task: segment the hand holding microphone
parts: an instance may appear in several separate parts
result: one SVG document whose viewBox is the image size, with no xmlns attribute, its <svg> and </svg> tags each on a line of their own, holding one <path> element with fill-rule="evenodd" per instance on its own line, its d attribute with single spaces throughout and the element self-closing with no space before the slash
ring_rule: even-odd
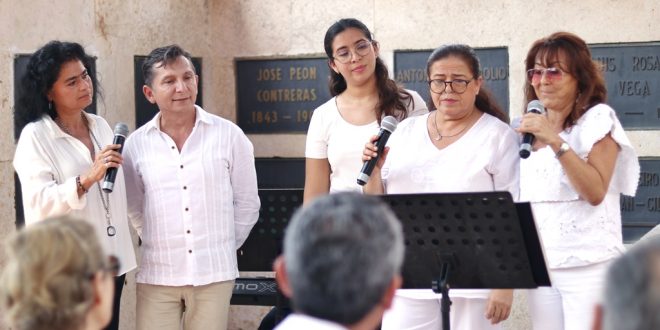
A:
<svg viewBox="0 0 660 330">
<path fill-rule="evenodd" d="M 531 153 L 535 138 L 535 135 L 529 132 L 527 127 L 525 127 L 526 117 L 527 117 L 529 121 L 529 116 L 524 116 L 521 122 L 521 126 L 517 130 L 525 133 L 522 142 L 520 146 L 519 154 L 521 158 L 525 159 L 529 157 Z M 538 100 L 533 100 L 528 103 L 527 107 L 526 114 L 545 114 L 545 109 L 542 103 Z"/>
<path fill-rule="evenodd" d="M 385 146 L 391 134 L 396 128 L 398 122 L 393 116 L 387 116 L 381 120 L 381 127 L 376 138 L 373 142 L 377 155 L 365 161 L 359 174 L 357 179 L 357 183 L 363 186 L 368 182 L 374 168 L 385 150 Z"/>
<path fill-rule="evenodd" d="M 125 141 L 128 134 L 128 128 L 126 124 L 120 122 L 115 125 L 114 134 L 113 145 L 119 145 L 119 146 L 114 153 L 118 154 L 118 157 L 115 155 L 106 156 L 104 159 L 107 169 L 105 173 L 104 181 L 102 187 L 103 191 L 110 194 L 113 190 L 118 168 L 121 163 L 121 154 L 123 147 Z M 110 166 L 106 164 L 116 163 L 116 166 Z"/>
</svg>

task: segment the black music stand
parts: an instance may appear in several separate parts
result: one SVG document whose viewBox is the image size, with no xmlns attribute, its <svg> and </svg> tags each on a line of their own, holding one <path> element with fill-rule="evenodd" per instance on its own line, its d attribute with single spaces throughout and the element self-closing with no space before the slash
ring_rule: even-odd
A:
<svg viewBox="0 0 660 330">
<path fill-rule="evenodd" d="M 402 222 L 406 249 L 403 271 L 403 288 L 431 288 L 442 295 L 441 307 L 443 330 L 450 330 L 449 317 L 450 304 L 449 289 L 470 289 L 493 288 L 497 289 L 536 288 L 540 286 L 551 286 L 541 247 L 529 204 L 514 204 L 509 192 L 480 192 L 472 193 L 387 195 L 382 196 Z"/>
<path fill-rule="evenodd" d="M 245 242 L 237 252 L 238 267 L 240 271 L 272 271 L 273 263 L 277 256 L 281 254 L 285 229 L 294 211 L 302 205 L 303 197 L 303 189 L 260 189 L 258 191 L 261 204 L 258 221 L 252 229 L 249 236 Z"/>
<path fill-rule="evenodd" d="M 273 272 L 273 261 L 281 254 L 285 229 L 294 211 L 303 204 L 303 189 L 259 189 L 259 195 L 261 203 L 258 221 L 252 229 L 249 236 L 242 246 L 237 251 L 237 258 L 239 271 L 264 272 Z M 231 303 L 237 305 L 251 305 L 276 306 L 278 311 L 283 307 L 288 307 L 291 303 L 277 288 L 274 277 L 258 277 L 256 278 L 237 278 L 235 283 L 234 292 L 231 299 Z M 279 322 L 280 314 L 275 316 Z"/>
</svg>

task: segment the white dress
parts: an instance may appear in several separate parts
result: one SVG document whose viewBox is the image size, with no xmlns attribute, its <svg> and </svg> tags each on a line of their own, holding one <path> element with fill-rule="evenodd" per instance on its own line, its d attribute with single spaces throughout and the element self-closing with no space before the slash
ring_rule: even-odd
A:
<svg viewBox="0 0 660 330">
<path fill-rule="evenodd" d="M 535 220 L 542 240 L 549 268 L 561 268 L 583 266 L 612 259 L 624 251 L 622 240 L 620 206 L 620 194 L 634 196 L 639 178 L 640 166 L 634 150 L 612 108 L 605 104 L 599 104 L 588 110 L 573 127 L 560 133 L 560 137 L 567 142 L 579 157 L 586 160 L 594 144 L 610 133 L 620 148 L 612 179 L 604 200 L 600 205 L 593 206 L 581 198 L 573 188 L 561 165 L 550 146 L 532 153 L 529 158 L 520 162 L 521 188 L 521 200 L 531 202 Z"/>
<path fill-rule="evenodd" d="M 604 200 L 599 205 L 593 206 L 579 196 L 572 186 L 563 168 L 550 147 L 546 147 L 532 153 L 528 159 L 521 161 L 521 200 L 530 201 L 547 261 L 552 287 L 542 287 L 528 292 L 529 311 L 535 329 L 584 329 L 589 327 L 593 319 L 593 306 L 599 302 L 608 262 L 623 252 L 620 206 L 620 194 L 635 195 L 640 171 L 637 157 L 613 109 L 605 104 L 599 104 L 589 109 L 574 126 L 558 134 L 581 159 L 587 160 L 594 145 L 609 133 L 619 147 L 613 175 Z"/>
</svg>

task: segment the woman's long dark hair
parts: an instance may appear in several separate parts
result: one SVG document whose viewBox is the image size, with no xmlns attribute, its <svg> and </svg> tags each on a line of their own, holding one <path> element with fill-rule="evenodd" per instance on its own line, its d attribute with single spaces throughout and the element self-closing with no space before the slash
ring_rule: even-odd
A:
<svg viewBox="0 0 660 330">
<path fill-rule="evenodd" d="M 401 87 L 393 80 L 389 78 L 387 67 L 381 59 L 377 56 L 376 61 L 375 72 L 379 101 L 376 108 L 378 121 L 380 123 L 381 118 L 385 116 L 393 116 L 399 120 L 406 118 L 408 113 L 408 105 L 414 106 L 414 101 L 411 94 Z M 356 19 L 350 18 L 346 18 L 338 21 L 328 28 L 324 40 L 324 48 L 329 61 L 334 61 L 333 54 L 332 44 L 336 36 L 340 33 L 350 28 L 354 28 L 360 30 L 369 41 L 375 44 L 370 31 L 363 23 Z M 330 79 L 329 86 L 331 95 L 335 96 L 340 94 L 347 89 L 347 83 L 343 76 L 330 69 Z"/>
<path fill-rule="evenodd" d="M 547 37 L 535 41 L 528 53 L 525 62 L 525 71 L 533 68 L 537 59 L 541 60 L 545 66 L 551 66 L 559 60 L 559 54 L 563 53 L 568 63 L 562 69 L 577 79 L 578 95 L 570 114 L 566 118 L 563 124 L 564 129 L 573 126 L 582 115 L 590 108 L 597 104 L 606 102 L 607 96 L 607 90 L 603 75 L 598 64 L 592 59 L 590 51 L 585 41 L 576 35 L 568 32 L 556 32 Z M 525 86 L 525 105 L 532 100 L 538 99 L 534 89 L 528 82 Z"/>
<path fill-rule="evenodd" d="M 468 66 L 472 74 L 474 79 L 481 77 L 480 62 L 473 48 L 467 45 L 461 44 L 450 44 L 441 46 L 432 52 L 427 61 L 427 77 L 431 77 L 430 69 L 433 64 L 438 61 L 447 58 L 451 56 L 456 57 L 464 61 Z M 508 124 L 509 122 L 509 117 L 494 100 L 492 93 L 482 85 L 475 99 L 475 105 L 478 110 L 493 116 Z M 435 105 L 431 99 L 429 102 L 429 110 L 436 110 Z"/>
<path fill-rule="evenodd" d="M 38 50 L 30 57 L 25 74 L 22 78 L 17 101 L 14 112 L 16 127 L 22 129 L 26 124 L 39 120 L 45 112 L 54 119 L 58 116 L 54 106 L 49 106 L 47 95 L 56 81 L 64 63 L 75 60 L 80 60 L 86 69 L 92 81 L 94 93 L 94 100 L 98 94 L 98 83 L 93 66 L 93 58 L 86 54 L 82 46 L 77 43 L 57 41 L 51 41 Z"/>
</svg>

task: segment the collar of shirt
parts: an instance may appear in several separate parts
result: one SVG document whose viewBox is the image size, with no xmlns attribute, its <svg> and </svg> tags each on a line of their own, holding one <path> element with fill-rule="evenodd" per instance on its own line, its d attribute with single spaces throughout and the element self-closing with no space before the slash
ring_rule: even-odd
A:
<svg viewBox="0 0 660 330">
<path fill-rule="evenodd" d="M 196 114 L 195 121 L 195 127 L 201 122 L 207 124 L 212 124 L 212 119 L 209 113 L 203 110 L 197 105 L 195 105 L 195 110 Z M 154 118 L 145 124 L 148 132 L 155 130 L 160 131 L 160 120 L 161 114 L 159 111 Z"/>
<path fill-rule="evenodd" d="M 346 330 L 349 329 L 337 323 L 325 320 L 302 314 L 295 313 L 286 317 L 274 330 L 302 329 L 329 330 Z"/>
</svg>

